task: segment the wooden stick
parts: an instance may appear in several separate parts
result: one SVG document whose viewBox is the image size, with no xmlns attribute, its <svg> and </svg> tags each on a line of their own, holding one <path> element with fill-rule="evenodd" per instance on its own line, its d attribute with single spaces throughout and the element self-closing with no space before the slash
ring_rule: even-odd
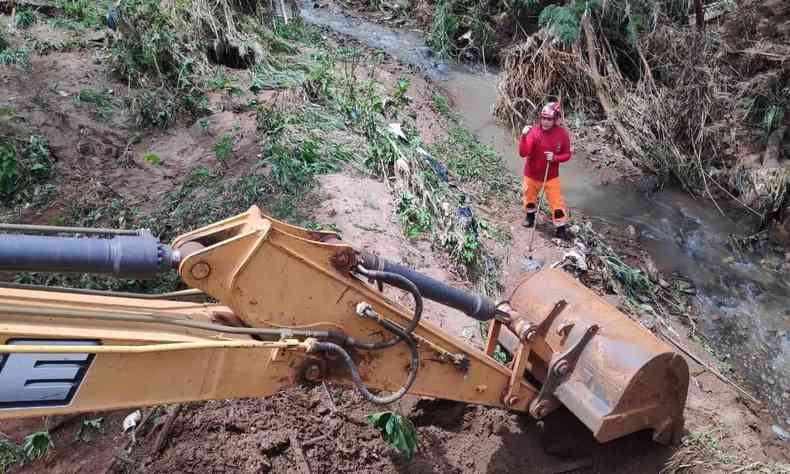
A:
<svg viewBox="0 0 790 474">
<path fill-rule="evenodd" d="M 332 396 L 328 389 L 326 382 L 322 382 L 322 385 L 331 405 L 331 411 L 333 412 L 337 412 L 338 410 L 336 404 L 335 404 Z"/>
<path fill-rule="evenodd" d="M 761 460 L 740 468 L 734 471 L 732 471 L 732 474 L 737 474 L 754 468 L 762 464 Z"/>
<path fill-rule="evenodd" d="M 762 219 L 763 215 L 758 212 L 733 195 L 713 178 L 707 171 L 703 170 L 703 173 L 707 175 L 710 180 L 726 193 L 728 194 L 728 196 L 740 204 L 748 210 L 754 214 Z"/>
<path fill-rule="evenodd" d="M 302 443 L 302 448 L 307 448 L 323 440 L 328 438 L 329 436 L 328 434 L 324 434 L 310 439 Z"/>
<path fill-rule="evenodd" d="M 722 381 L 731 386 L 744 396 L 756 403 L 760 403 L 761 402 L 733 381 L 716 370 L 704 362 L 697 356 L 692 353 L 684 346 L 670 336 L 660 331 L 659 332 L 662 336 L 674 345 L 685 354 L 697 363 L 702 366 Z"/>
<path fill-rule="evenodd" d="M 307 458 L 300 444 L 296 435 L 293 432 L 290 436 L 290 444 L 294 449 L 296 453 L 297 457 L 301 462 L 303 469 L 304 474 L 311 474 L 311 469 Z"/>
<path fill-rule="evenodd" d="M 155 447 L 155 453 L 159 454 L 163 449 L 166 445 L 169 438 L 169 434 L 172 429 L 173 424 L 175 420 L 181 411 L 182 405 L 178 403 L 174 408 L 172 412 L 168 415 L 164 425 L 157 439 Z"/>
</svg>

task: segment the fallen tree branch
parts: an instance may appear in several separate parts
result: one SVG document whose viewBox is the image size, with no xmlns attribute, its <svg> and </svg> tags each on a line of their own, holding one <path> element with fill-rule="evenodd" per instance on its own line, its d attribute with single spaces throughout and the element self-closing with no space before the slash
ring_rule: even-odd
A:
<svg viewBox="0 0 790 474">
<path fill-rule="evenodd" d="M 741 205 L 754 214 L 762 219 L 765 217 L 762 214 L 755 210 L 739 199 L 731 193 L 714 179 L 707 171 L 703 170 L 703 173 L 715 184 L 723 191 L 732 199 Z"/>
<path fill-rule="evenodd" d="M 302 467 L 302 472 L 305 474 L 311 474 L 311 469 L 308 460 L 296 435 L 293 432 L 290 436 L 290 444 L 294 449 L 296 453 L 296 456 L 301 463 Z"/>
<path fill-rule="evenodd" d="M 155 447 L 155 453 L 160 454 L 166 445 L 168 441 L 171 430 L 175 420 L 178 416 L 182 408 L 182 404 L 179 404 L 174 407 L 173 411 L 169 413 L 163 427 L 161 432 L 159 434 Z"/>
<path fill-rule="evenodd" d="M 310 439 L 302 443 L 301 444 L 303 448 L 308 448 L 313 445 L 319 442 L 328 438 L 329 438 L 329 434 L 325 434 Z"/>
<path fill-rule="evenodd" d="M 338 411 L 338 409 L 328 388 L 326 384 L 326 382 L 322 382 L 322 385 L 325 392 L 329 401 L 331 406 L 330 408 L 333 413 Z"/>
<path fill-rule="evenodd" d="M 732 471 L 732 474 L 737 474 L 742 472 L 751 470 L 761 465 L 762 464 L 761 460 L 753 463 L 746 466 L 740 468 L 736 470 Z"/>
<path fill-rule="evenodd" d="M 624 126 L 616 116 L 613 105 L 599 72 L 599 67 L 596 55 L 595 42 L 592 29 L 590 24 L 589 9 L 582 16 L 581 24 L 584 34 L 586 42 L 588 59 L 589 63 L 585 69 L 588 75 L 592 81 L 599 101 L 607 117 L 614 127 L 621 140 L 626 148 L 632 151 L 639 151 L 640 149 L 627 132 Z"/>
</svg>

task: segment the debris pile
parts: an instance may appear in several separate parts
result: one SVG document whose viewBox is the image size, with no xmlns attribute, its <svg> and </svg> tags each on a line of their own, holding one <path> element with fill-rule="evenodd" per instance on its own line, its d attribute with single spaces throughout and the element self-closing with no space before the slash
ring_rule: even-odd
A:
<svg viewBox="0 0 790 474">
<path fill-rule="evenodd" d="M 662 184 L 674 179 L 690 192 L 714 200 L 736 200 L 760 217 L 761 222 L 790 220 L 788 196 L 790 161 L 790 135 L 786 133 L 790 108 L 790 40 L 780 33 L 790 28 L 790 4 L 774 0 L 767 2 L 746 2 L 735 11 L 724 15 L 721 25 L 707 24 L 707 31 L 683 24 L 655 5 L 652 16 L 623 7 L 619 2 L 609 2 L 577 11 L 578 34 L 569 38 L 555 21 L 503 53 L 503 71 L 495 113 L 499 119 L 516 127 L 533 119 L 536 108 L 550 98 L 562 100 L 568 113 L 580 117 L 603 115 L 632 161 L 657 174 Z M 621 31 L 612 28 L 619 18 L 627 23 L 628 41 L 622 43 Z"/>
</svg>

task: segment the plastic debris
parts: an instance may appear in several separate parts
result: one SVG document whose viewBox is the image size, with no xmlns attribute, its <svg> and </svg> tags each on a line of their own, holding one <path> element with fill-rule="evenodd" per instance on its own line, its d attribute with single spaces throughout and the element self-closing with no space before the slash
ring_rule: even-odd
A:
<svg viewBox="0 0 790 474">
<path fill-rule="evenodd" d="M 421 147 L 417 147 L 416 151 L 422 156 L 426 163 L 430 165 L 441 180 L 445 182 L 449 182 L 449 175 L 447 167 L 442 163 L 433 158 L 432 155 Z"/>
<path fill-rule="evenodd" d="M 573 263 L 579 270 L 586 271 L 588 270 L 588 268 L 585 255 L 581 252 L 576 250 L 570 250 L 563 255 L 563 261 L 569 259 L 573 262 Z"/>
<path fill-rule="evenodd" d="M 522 270 L 525 272 L 530 272 L 538 270 L 543 266 L 539 261 L 525 257 L 522 260 Z"/>
<path fill-rule="evenodd" d="M 790 441 L 790 433 L 789 433 L 781 427 L 778 425 L 773 425 L 772 428 L 773 431 L 779 439 L 785 442 L 786 442 Z"/>
<path fill-rule="evenodd" d="M 397 123 L 390 123 L 387 128 L 389 132 L 398 137 L 404 140 L 408 140 L 405 134 L 402 129 L 401 124 Z"/>
<path fill-rule="evenodd" d="M 129 432 L 134 430 L 141 419 L 142 415 L 141 410 L 136 410 L 136 411 L 128 415 L 123 421 L 122 425 L 125 432 Z"/>
</svg>

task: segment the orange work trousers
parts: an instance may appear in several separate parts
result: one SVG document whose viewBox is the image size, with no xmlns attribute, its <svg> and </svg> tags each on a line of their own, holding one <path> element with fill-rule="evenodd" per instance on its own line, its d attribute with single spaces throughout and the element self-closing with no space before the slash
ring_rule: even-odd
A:
<svg viewBox="0 0 790 474">
<path fill-rule="evenodd" d="M 557 177 L 546 181 L 544 192 L 550 206 L 552 215 L 552 221 L 555 227 L 559 227 L 568 224 L 568 213 L 561 189 L 560 177 Z M 537 212 L 537 201 L 542 182 L 531 178 L 527 176 L 523 176 L 523 204 L 527 214 L 532 214 Z"/>
</svg>

